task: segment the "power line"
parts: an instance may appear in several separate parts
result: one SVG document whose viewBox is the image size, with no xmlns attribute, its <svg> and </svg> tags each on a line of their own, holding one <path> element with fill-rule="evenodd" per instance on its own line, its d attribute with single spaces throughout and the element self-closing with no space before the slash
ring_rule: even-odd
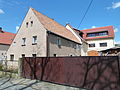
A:
<svg viewBox="0 0 120 90">
<path fill-rule="evenodd" d="M 93 0 L 91 0 L 90 4 L 89 4 L 88 8 L 87 8 L 85 13 L 81 20 L 80 24 L 79 24 L 77 29 L 79 29 L 79 28 L 81 25 L 84 19 L 90 8 L 93 2 Z"/>
</svg>

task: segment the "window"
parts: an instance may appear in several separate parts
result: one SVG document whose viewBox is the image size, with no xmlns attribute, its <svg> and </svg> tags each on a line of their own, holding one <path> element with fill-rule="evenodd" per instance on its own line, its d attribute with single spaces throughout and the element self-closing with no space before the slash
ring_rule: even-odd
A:
<svg viewBox="0 0 120 90">
<path fill-rule="evenodd" d="M 75 42 L 74 45 L 74 49 L 76 49 L 77 48 Z"/>
<path fill-rule="evenodd" d="M 37 36 L 33 36 L 33 40 L 32 45 L 36 45 L 37 43 Z"/>
<path fill-rule="evenodd" d="M 25 54 L 22 54 L 22 58 L 26 57 L 25 56 Z"/>
<path fill-rule="evenodd" d="M 26 38 L 22 38 L 22 46 L 25 46 L 26 44 Z"/>
<path fill-rule="evenodd" d="M 4 55 L 4 53 L 1 53 L 1 55 Z"/>
<path fill-rule="evenodd" d="M 71 42 L 70 45 L 70 47 L 74 48 L 74 43 Z"/>
<path fill-rule="evenodd" d="M 28 22 L 26 22 L 26 28 L 28 28 Z"/>
<path fill-rule="evenodd" d="M 10 56 L 10 60 L 13 61 L 14 59 L 14 55 L 12 53 Z"/>
<path fill-rule="evenodd" d="M 31 21 L 31 28 L 33 25 L 33 21 Z"/>
<path fill-rule="evenodd" d="M 77 44 L 76 46 L 77 50 L 80 50 L 81 46 Z"/>
<path fill-rule="evenodd" d="M 59 38 L 57 38 L 57 45 L 60 46 L 61 46 L 61 39 Z"/>
<path fill-rule="evenodd" d="M 52 55 L 55 57 L 58 55 L 54 54 Z"/>
<path fill-rule="evenodd" d="M 100 47 L 107 47 L 107 43 L 100 43 Z"/>
<path fill-rule="evenodd" d="M 89 47 L 95 47 L 95 43 L 91 43 L 93 44 L 89 44 Z"/>
<path fill-rule="evenodd" d="M 36 55 L 36 54 L 32 54 L 32 55 L 35 59 Z"/>
<path fill-rule="evenodd" d="M 104 31 L 100 32 L 90 33 L 87 33 L 87 37 L 93 37 L 104 36 L 108 35 L 108 31 Z"/>
</svg>

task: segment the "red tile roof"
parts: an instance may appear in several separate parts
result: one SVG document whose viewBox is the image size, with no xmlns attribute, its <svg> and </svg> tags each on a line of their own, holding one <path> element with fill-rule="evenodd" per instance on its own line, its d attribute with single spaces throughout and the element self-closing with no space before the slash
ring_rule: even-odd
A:
<svg viewBox="0 0 120 90">
<path fill-rule="evenodd" d="M 104 26 L 106 27 L 101 27 L 89 29 L 81 30 L 84 34 L 83 33 L 83 38 L 86 40 L 97 39 L 110 38 L 114 38 L 114 31 L 113 26 Z M 103 31 L 108 31 L 108 35 L 107 36 L 103 36 L 91 37 L 87 37 L 87 33 L 93 33 L 98 32 L 102 32 Z"/>
<path fill-rule="evenodd" d="M 44 15 L 33 9 L 32 9 L 35 14 L 44 27 L 49 31 L 50 31 L 56 34 L 68 39 L 78 43 L 80 43 L 80 41 L 75 37 L 76 36 L 72 34 L 72 32 L 67 29 L 63 26 L 58 23 L 52 19 Z"/>
<path fill-rule="evenodd" d="M 11 44 L 13 39 L 14 39 L 15 35 L 15 34 L 9 32 L 1 31 L 0 32 L 0 44 L 5 44 L 10 45 Z"/>
</svg>

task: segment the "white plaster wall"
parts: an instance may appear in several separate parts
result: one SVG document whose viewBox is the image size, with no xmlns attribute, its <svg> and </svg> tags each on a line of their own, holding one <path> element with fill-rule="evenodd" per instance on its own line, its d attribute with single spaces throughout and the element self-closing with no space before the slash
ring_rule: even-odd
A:
<svg viewBox="0 0 120 90">
<path fill-rule="evenodd" d="M 67 26 L 65 27 L 73 33 L 74 36 L 75 34 L 75 36 L 79 41 L 82 45 L 82 43 L 81 39 L 76 33 L 76 31 L 75 33 L 69 25 L 65 25 Z"/>
<path fill-rule="evenodd" d="M 86 42 L 89 44 L 95 43 L 95 47 L 88 47 L 88 51 L 93 50 L 99 51 L 111 48 L 115 46 L 114 43 L 114 39 L 99 39 L 95 40 L 90 40 Z M 107 47 L 100 47 L 100 43 L 104 43 L 107 42 Z"/>
<path fill-rule="evenodd" d="M 37 54 L 38 57 L 42 56 L 46 56 L 46 30 L 43 26 L 39 21 L 33 12 L 31 8 L 30 8 L 19 30 L 17 33 L 17 34 L 10 47 L 8 50 L 7 55 L 7 59 L 10 60 L 10 54 L 14 54 L 15 58 L 15 60 L 19 60 L 17 59 L 21 58 L 21 54 L 25 54 L 26 57 L 32 57 L 32 54 Z M 37 36 L 37 45 L 32 45 L 32 38 L 33 36 Z M 21 46 L 22 44 L 22 38 L 26 38 L 26 46 Z M 33 21 L 33 26 L 31 27 L 30 25 L 30 21 Z M 29 22 L 28 28 L 26 28 L 26 22 Z"/>
</svg>

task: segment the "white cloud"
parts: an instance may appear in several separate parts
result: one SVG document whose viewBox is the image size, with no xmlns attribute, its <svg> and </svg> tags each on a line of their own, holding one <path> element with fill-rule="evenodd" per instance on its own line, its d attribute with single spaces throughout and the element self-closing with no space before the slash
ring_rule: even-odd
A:
<svg viewBox="0 0 120 90">
<path fill-rule="evenodd" d="M 118 32 L 119 30 L 120 29 L 116 28 L 115 27 L 114 32 Z"/>
<path fill-rule="evenodd" d="M 16 26 L 16 33 L 19 29 L 19 26 Z"/>
<path fill-rule="evenodd" d="M 120 41 L 114 41 L 115 44 L 120 44 Z"/>
<path fill-rule="evenodd" d="M 92 26 L 91 28 L 96 28 L 96 26 Z"/>
<path fill-rule="evenodd" d="M 5 13 L 1 8 L 0 10 L 0 14 L 4 14 Z"/>
<path fill-rule="evenodd" d="M 112 2 L 112 6 L 111 7 L 107 7 L 108 11 L 110 9 L 113 9 L 120 8 L 120 2 L 115 2 L 117 3 Z"/>
</svg>

